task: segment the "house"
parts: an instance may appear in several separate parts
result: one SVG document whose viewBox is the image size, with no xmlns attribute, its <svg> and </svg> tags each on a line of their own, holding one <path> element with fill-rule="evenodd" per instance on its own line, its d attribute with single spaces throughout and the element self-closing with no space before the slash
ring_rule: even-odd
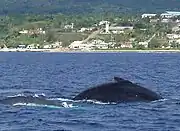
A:
<svg viewBox="0 0 180 131">
<path fill-rule="evenodd" d="M 85 28 L 84 27 L 82 28 L 77 32 L 79 32 L 92 31 L 96 28 L 95 27 Z"/>
<path fill-rule="evenodd" d="M 108 49 L 110 44 L 111 45 L 113 44 L 111 43 L 107 43 L 101 40 L 92 40 L 92 41 L 85 43 L 87 44 L 83 43 L 81 42 L 83 41 L 76 41 L 72 42 L 69 46 L 70 49 L 75 49 L 86 50 L 90 50 L 98 48 L 99 49 Z"/>
<path fill-rule="evenodd" d="M 58 41 L 52 44 L 48 44 L 43 46 L 44 49 L 48 49 L 57 48 L 63 47 L 61 46 L 62 44 L 63 43 Z"/>
<path fill-rule="evenodd" d="M 95 48 L 102 49 L 108 49 L 109 47 L 109 43 L 102 42 L 93 46 L 97 47 Z"/>
<path fill-rule="evenodd" d="M 165 36 L 169 39 L 179 39 L 180 38 L 180 34 L 168 34 Z"/>
<path fill-rule="evenodd" d="M 106 25 L 105 32 L 107 34 L 111 32 L 115 34 L 125 33 L 123 32 L 126 30 L 132 30 L 135 28 L 132 26 L 115 26 L 107 27 Z"/>
<path fill-rule="evenodd" d="M 150 19 L 150 23 L 157 23 L 159 20 L 160 19 Z"/>
<path fill-rule="evenodd" d="M 82 45 L 83 41 L 75 41 L 73 42 L 69 45 L 70 50 L 71 49 L 80 49 Z"/>
<path fill-rule="evenodd" d="M 118 26 L 114 27 L 109 27 L 109 30 L 133 30 L 135 28 L 132 26 Z"/>
<path fill-rule="evenodd" d="M 173 21 L 170 19 L 165 18 L 160 21 L 163 23 L 168 23 Z"/>
<path fill-rule="evenodd" d="M 36 48 L 34 44 L 30 44 L 32 45 L 28 45 L 27 44 L 26 49 L 35 49 Z"/>
<path fill-rule="evenodd" d="M 26 45 L 18 45 L 17 49 L 18 48 L 21 49 L 25 49 L 26 47 Z"/>
<path fill-rule="evenodd" d="M 29 31 L 27 30 L 23 30 L 18 32 L 21 34 L 28 34 Z"/>
<path fill-rule="evenodd" d="M 145 42 L 140 42 L 137 44 L 142 45 L 146 48 L 148 48 L 148 42 L 144 41 Z"/>
<path fill-rule="evenodd" d="M 133 48 L 133 46 L 131 42 L 126 42 L 121 44 L 121 48 Z"/>
<path fill-rule="evenodd" d="M 38 29 L 32 29 L 28 30 L 22 29 L 24 30 L 18 32 L 21 34 L 27 34 L 31 35 L 36 34 L 45 34 L 46 32 L 41 28 L 36 28 Z"/>
<path fill-rule="evenodd" d="M 174 32 L 176 32 L 180 31 L 180 29 L 179 25 L 172 28 L 173 33 Z"/>
<path fill-rule="evenodd" d="M 74 23 L 69 24 L 71 25 L 66 25 L 65 24 L 64 29 L 73 29 L 74 27 Z"/>
<path fill-rule="evenodd" d="M 158 14 L 144 14 L 140 17 L 145 18 L 151 18 L 156 16 Z"/>
<path fill-rule="evenodd" d="M 108 21 L 100 21 L 99 24 L 99 26 L 107 24 L 107 23 L 110 24 L 110 22 Z"/>
<path fill-rule="evenodd" d="M 43 48 L 46 49 L 51 49 L 53 47 L 50 45 L 44 45 Z"/>
</svg>

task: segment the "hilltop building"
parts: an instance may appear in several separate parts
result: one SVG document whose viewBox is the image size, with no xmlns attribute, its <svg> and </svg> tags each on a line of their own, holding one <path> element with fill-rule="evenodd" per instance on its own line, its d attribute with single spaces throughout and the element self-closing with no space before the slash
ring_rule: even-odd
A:
<svg viewBox="0 0 180 131">
<path fill-rule="evenodd" d="M 140 17 L 145 18 L 152 18 L 156 16 L 158 14 L 144 14 Z"/>
<path fill-rule="evenodd" d="M 163 18 L 170 18 L 180 16 L 180 12 L 172 11 L 166 11 L 166 12 L 161 14 L 160 16 Z"/>
</svg>

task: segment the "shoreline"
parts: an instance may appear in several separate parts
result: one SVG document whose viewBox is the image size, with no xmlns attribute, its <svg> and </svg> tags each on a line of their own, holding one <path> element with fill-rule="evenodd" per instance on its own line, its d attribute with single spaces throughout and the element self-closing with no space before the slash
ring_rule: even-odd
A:
<svg viewBox="0 0 180 131">
<path fill-rule="evenodd" d="M 170 49 L 172 50 L 57 50 L 59 49 L 53 50 L 53 49 L 49 51 L 51 52 L 55 52 L 59 53 L 57 52 L 68 53 L 180 53 L 180 50 Z"/>
<path fill-rule="evenodd" d="M 0 49 L 0 52 L 40 52 L 59 53 L 57 52 L 62 53 L 129 53 L 127 52 L 131 53 L 135 52 L 133 53 L 180 53 L 180 50 L 176 49 L 171 49 L 163 50 L 159 49 L 155 50 L 157 49 L 151 50 L 150 49 L 144 50 L 134 50 L 136 49 L 132 50 L 110 50 L 112 49 L 106 50 L 71 50 L 67 48 L 59 48 L 55 49 Z"/>
</svg>

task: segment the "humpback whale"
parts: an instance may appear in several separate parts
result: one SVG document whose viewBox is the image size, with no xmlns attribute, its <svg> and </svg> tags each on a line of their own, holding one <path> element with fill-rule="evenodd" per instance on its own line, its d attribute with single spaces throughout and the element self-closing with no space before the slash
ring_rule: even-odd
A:
<svg viewBox="0 0 180 131">
<path fill-rule="evenodd" d="M 41 105 L 48 105 L 61 106 L 59 105 L 61 104 L 56 101 L 49 100 L 43 97 L 26 96 L 17 96 L 13 97 L 8 97 L 0 100 L 1 105 L 2 104 L 13 105 L 19 103 L 24 103 L 28 104 L 29 103 L 33 103 Z"/>
<path fill-rule="evenodd" d="M 124 78 L 114 77 L 114 82 L 111 82 L 99 85 L 88 89 L 80 93 L 73 98 L 71 99 L 74 100 L 94 100 L 103 102 L 107 103 L 111 103 L 111 102 L 115 103 L 128 102 L 143 101 L 145 102 L 158 100 L 163 98 L 162 97 L 156 93 L 150 90 L 128 80 L 122 79 Z M 71 105 L 69 105 L 65 102 L 62 102 L 64 103 L 54 100 L 50 100 L 45 97 L 46 96 L 40 95 L 42 96 L 24 95 L 19 95 L 21 96 L 7 97 L 5 98 L 0 100 L 0 104 L 13 105 L 18 105 L 18 103 L 27 104 L 34 104 L 51 106 L 64 107 L 71 107 Z M 24 92 L 28 94 L 30 93 L 28 92 Z"/>
<path fill-rule="evenodd" d="M 118 77 L 114 77 L 114 82 L 106 83 L 101 85 L 95 86 L 97 87 L 90 88 L 82 92 L 73 98 L 73 100 L 95 100 L 103 102 L 116 102 L 114 103 L 127 102 L 143 101 L 145 102 L 158 100 L 163 98 L 162 97 L 156 93 L 150 90 L 132 82 Z"/>
</svg>

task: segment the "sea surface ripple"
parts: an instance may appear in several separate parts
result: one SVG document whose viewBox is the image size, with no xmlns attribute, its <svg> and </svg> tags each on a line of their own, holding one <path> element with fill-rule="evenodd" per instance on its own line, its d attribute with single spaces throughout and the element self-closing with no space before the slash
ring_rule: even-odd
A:
<svg viewBox="0 0 180 131">
<path fill-rule="evenodd" d="M 80 92 L 90 87 L 106 82 L 112 81 L 114 76 L 118 76 L 140 84 L 162 95 L 164 99 L 163 100 L 147 103 L 139 102 L 135 103 L 107 104 L 100 104 L 92 102 L 86 102 L 88 103 L 67 101 L 69 103 L 73 104 L 75 108 L 54 108 L 30 106 L 16 106 L 0 105 L 0 131 L 30 131 L 34 130 L 41 131 L 100 131 L 135 131 L 133 130 L 142 131 L 180 131 L 180 67 L 180 53 L 26 53 L 14 52 L 4 53 L 0 52 L 0 92 L 1 98 L 18 95 L 27 92 L 31 92 L 35 94 L 45 94 L 46 97 L 57 100 L 70 99 Z"/>
</svg>

